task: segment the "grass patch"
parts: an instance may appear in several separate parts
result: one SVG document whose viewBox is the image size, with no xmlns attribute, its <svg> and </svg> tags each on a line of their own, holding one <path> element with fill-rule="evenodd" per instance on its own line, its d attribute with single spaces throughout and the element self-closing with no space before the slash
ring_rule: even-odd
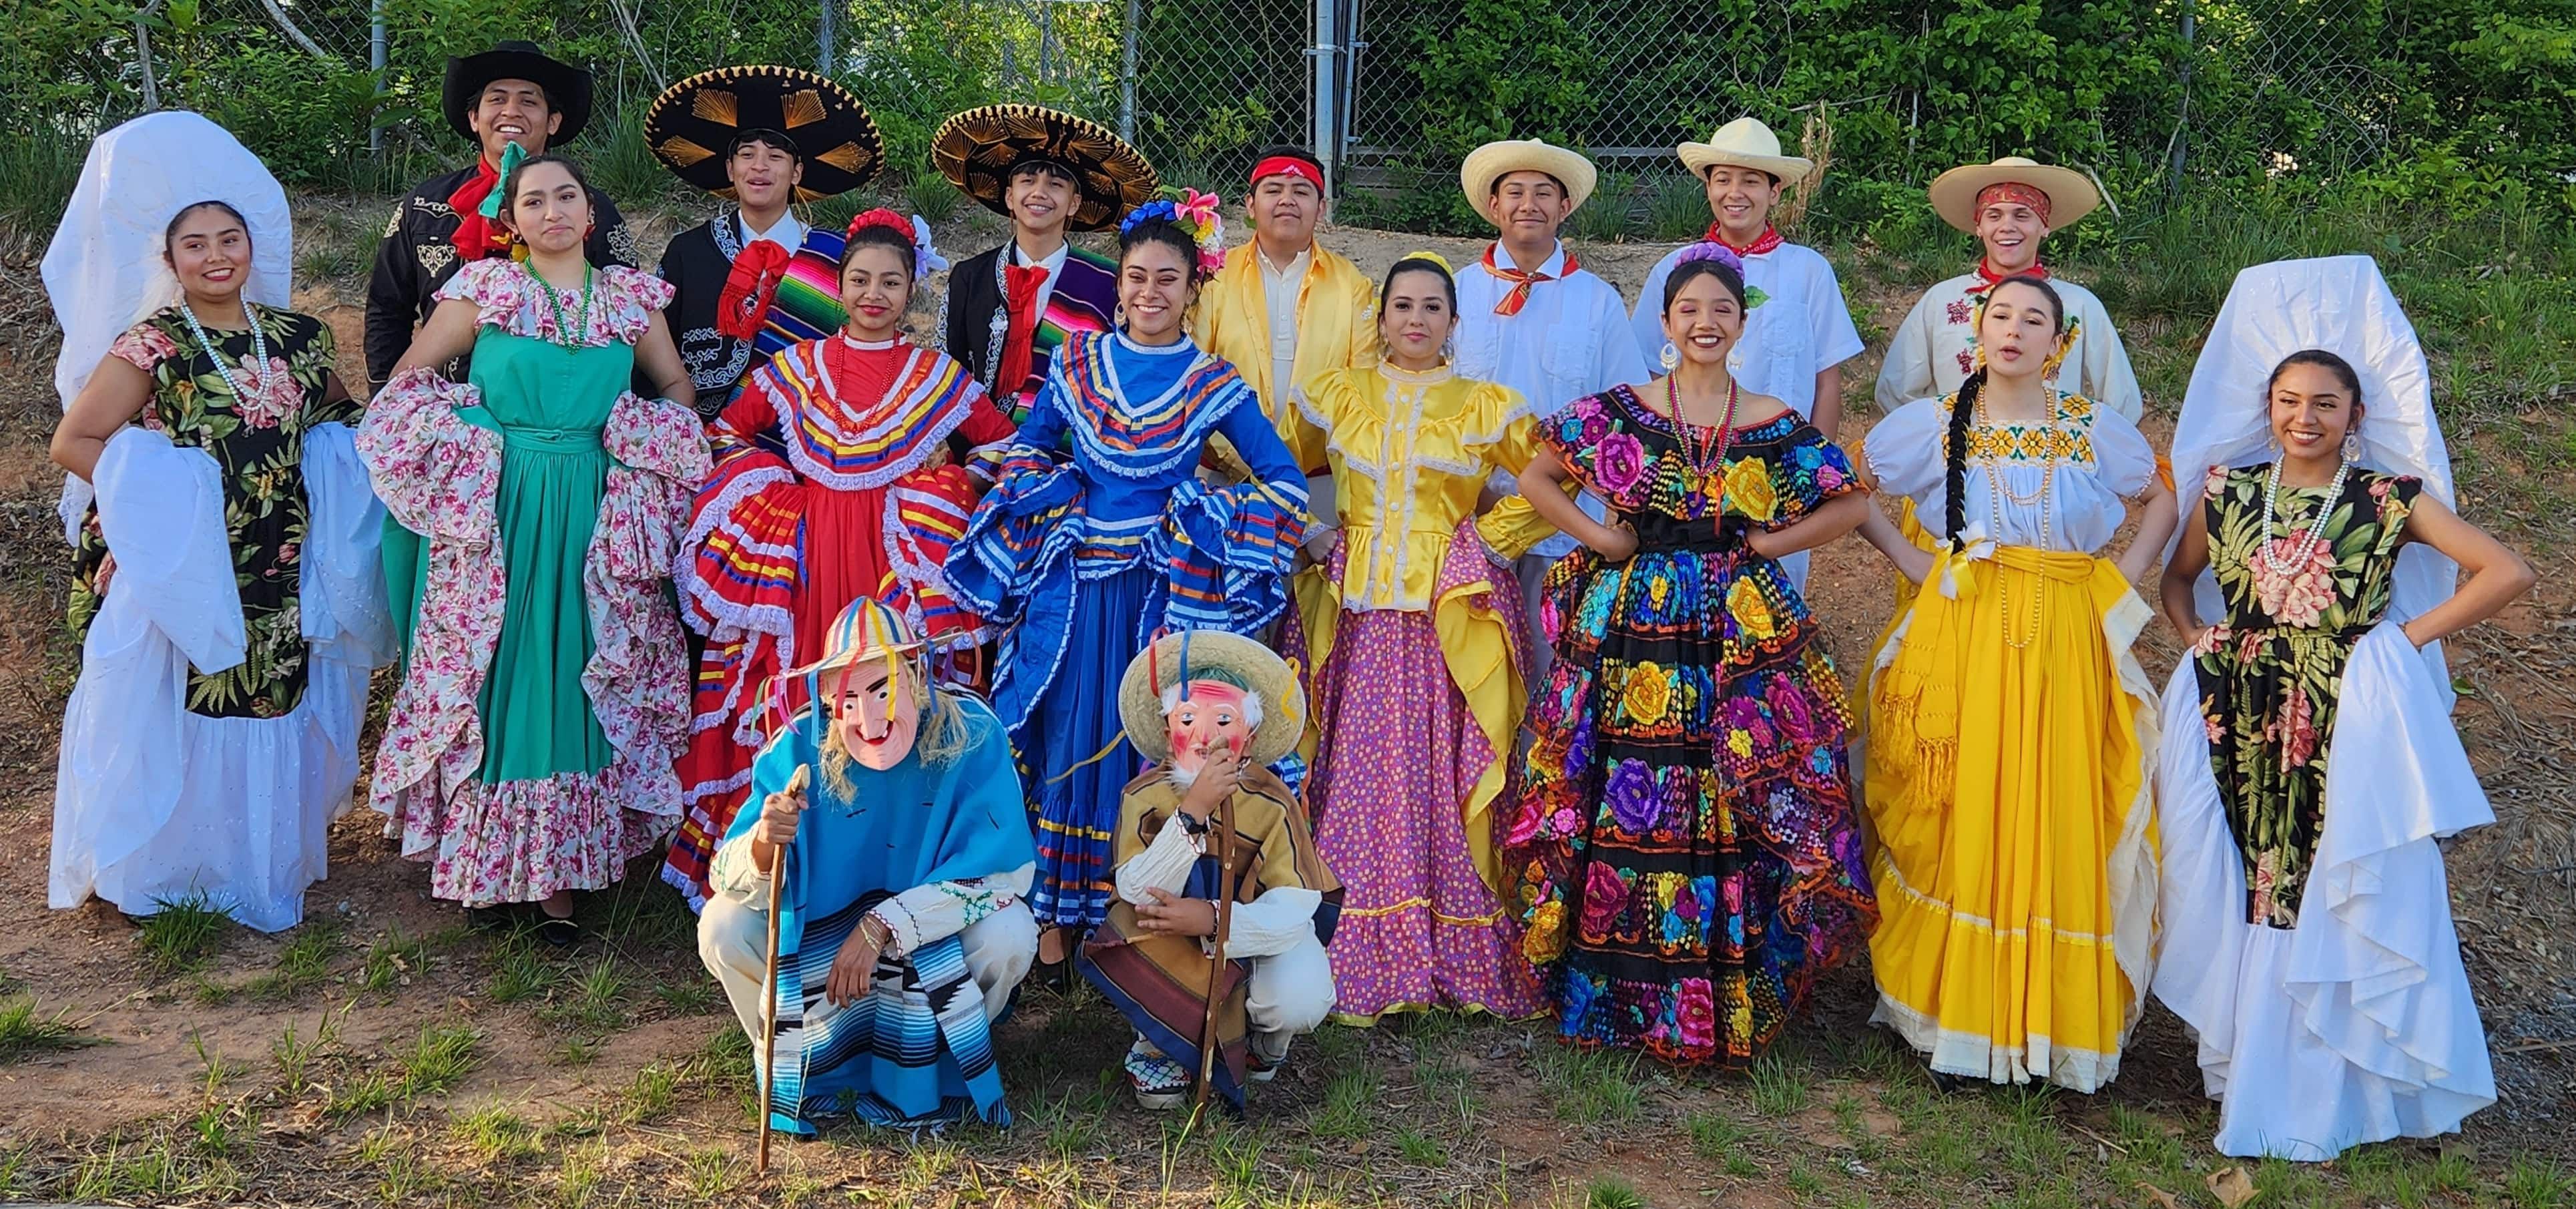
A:
<svg viewBox="0 0 2576 1209">
<path fill-rule="evenodd" d="M 461 1142 L 488 1163 L 502 1162 L 539 1153 L 541 1148 L 537 1129 L 522 1117 L 504 1108 L 491 1106 L 455 1119 L 450 1132 Z"/>
<path fill-rule="evenodd" d="M 325 919 L 305 925 L 281 947 L 273 967 L 243 984 L 239 991 L 269 1000 L 291 999 L 323 984 L 329 978 L 329 964 L 343 943 L 343 928 L 336 920 Z"/>
<path fill-rule="evenodd" d="M 1764 1115 L 1778 1117 L 1792 1115 L 1804 1109 L 1809 1102 L 1809 1090 L 1806 1071 L 1793 1065 L 1776 1050 L 1760 1057 L 1749 1070 L 1748 1077 L 1755 1108 Z"/>
<path fill-rule="evenodd" d="M 534 946 L 523 937 L 512 936 L 501 943 L 496 951 L 494 972 L 487 985 L 487 996 L 492 1002 L 505 1005 L 540 998 L 548 994 L 560 980 L 559 970 L 537 953 Z"/>
<path fill-rule="evenodd" d="M 1694 1151 L 1702 1157 L 1719 1164 L 1730 1177 L 1751 1178 L 1761 1170 L 1746 1146 L 1752 1138 L 1751 1132 L 1730 1119 L 1713 1112 L 1693 1112 L 1685 1115 L 1684 1122 Z"/>
<path fill-rule="evenodd" d="M 1443 1168 L 1449 1165 L 1449 1154 L 1439 1138 L 1406 1126 L 1397 1133 L 1398 1150 L 1405 1161 L 1416 1166 L 1431 1168 Z"/>
<path fill-rule="evenodd" d="M 550 1022 L 583 1035 L 594 1037 L 624 1028 L 627 1022 L 626 1005 L 627 983 L 611 959 L 603 959 L 583 974 L 564 999 L 549 1006 L 543 1014 Z"/>
<path fill-rule="evenodd" d="M 1635 1117 L 1643 1104 L 1644 1089 L 1637 1079 L 1639 1060 L 1634 1053 L 1619 1051 L 1596 1051 L 1557 1046 L 1541 1050 L 1538 1064 L 1556 1114 L 1561 1120 L 1582 1124 L 1629 1121 Z"/>
<path fill-rule="evenodd" d="M 178 1146 L 164 1133 L 130 1145 L 119 1135 L 85 1152 L 64 1187 L 69 1199 L 82 1203 L 157 1201 L 181 1198 L 229 1198 L 244 1188 L 240 1172 L 225 1159 L 197 1154 Z"/>
<path fill-rule="evenodd" d="M 407 986 L 415 976 L 425 973 L 429 963 L 431 947 L 428 938 L 407 938 L 396 925 L 370 947 L 363 970 L 361 984 L 367 991 L 389 993 L 399 986 Z"/>
<path fill-rule="evenodd" d="M 71 1050 L 97 1043 L 95 1039 L 83 1036 L 80 1026 L 68 1020 L 64 1010 L 48 1015 L 41 1012 L 32 997 L 19 996 L 0 1001 L 0 1066 L 19 1062 L 37 1054 Z"/>
<path fill-rule="evenodd" d="M 694 1016 L 714 1013 L 721 1005 L 719 990 L 715 985 L 704 981 L 693 980 L 687 982 L 658 984 L 654 989 L 654 995 L 665 1007 L 677 1015 Z"/>
<path fill-rule="evenodd" d="M 1367 1136 L 1375 1129 L 1369 1105 L 1376 1094 L 1374 1081 L 1365 1069 L 1344 1069 L 1328 1084 L 1322 1104 L 1310 1119 L 1309 1128 L 1316 1136 L 1345 1142 L 1356 1141 Z"/>
<path fill-rule="evenodd" d="M 229 908 L 215 905 L 201 890 L 173 899 L 154 899 L 155 911 L 138 922 L 137 941 L 149 965 L 166 974 L 192 972 L 217 951 L 235 922 Z"/>
<path fill-rule="evenodd" d="M 1648 1201 L 1634 1186 L 1621 1179 L 1606 1176 L 1593 1179 L 1585 1190 L 1585 1209 L 1650 1209 Z"/>
</svg>

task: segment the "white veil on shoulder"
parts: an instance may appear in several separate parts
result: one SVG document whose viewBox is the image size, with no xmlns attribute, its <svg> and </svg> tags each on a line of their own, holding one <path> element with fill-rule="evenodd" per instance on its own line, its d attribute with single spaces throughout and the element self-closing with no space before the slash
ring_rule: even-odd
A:
<svg viewBox="0 0 2576 1209">
<path fill-rule="evenodd" d="M 193 111 L 158 111 L 121 124 L 94 140 L 67 208 L 41 263 L 41 275 L 64 337 L 54 376 L 60 404 L 67 410 L 115 339 L 136 321 L 177 298 L 176 284 L 162 260 L 164 229 L 177 210 L 202 201 L 221 200 L 241 212 L 251 236 L 254 262 L 244 285 L 244 298 L 274 307 L 289 305 L 292 280 L 292 223 L 284 190 L 262 162 L 225 129 Z M 68 538 L 89 502 L 89 485 L 67 476 L 62 512 Z"/>
<path fill-rule="evenodd" d="M 2430 496 L 2457 507 L 2451 467 L 2433 403 L 2428 365 L 2412 326 L 2373 259 L 2364 255 L 2270 262 L 2240 271 L 2195 366 L 2172 442 L 2171 461 L 2186 509 L 2197 505 L 2209 469 L 2259 464 L 2276 456 L 2268 425 L 2267 387 L 2273 368 L 2293 352 L 2320 348 L 2345 358 L 2360 377 L 2363 404 L 2361 464 L 2376 471 L 2419 477 Z M 2446 600 L 2456 588 L 2458 566 L 2446 556 L 2418 543 L 2400 551 L 2389 616 L 2402 622 Z M 2224 615 L 2215 577 L 2204 571 L 2195 594 L 2204 620 Z M 2437 642 L 2423 652 L 2447 694 L 2449 681 Z"/>
</svg>

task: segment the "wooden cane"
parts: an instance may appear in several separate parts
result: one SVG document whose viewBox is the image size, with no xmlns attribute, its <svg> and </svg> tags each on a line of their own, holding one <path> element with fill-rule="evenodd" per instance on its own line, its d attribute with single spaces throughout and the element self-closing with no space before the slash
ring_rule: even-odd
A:
<svg viewBox="0 0 2576 1209">
<path fill-rule="evenodd" d="M 1233 793 L 1218 805 L 1216 820 L 1220 866 L 1218 884 L 1217 915 L 1201 1041 L 1201 1061 L 1192 1114 L 1194 1120 L 1207 1105 L 1220 1040 L 1217 1019 L 1236 882 L 1234 864 L 1236 832 L 1233 817 Z"/>
<path fill-rule="evenodd" d="M 775 1082 L 774 1064 L 779 1006 L 778 980 L 781 938 L 781 912 L 787 853 L 784 847 L 774 850 L 768 906 L 765 972 L 766 996 L 763 1031 L 762 1083 L 759 1109 L 760 1129 L 755 1165 L 755 1175 L 765 1175 L 769 1158 L 771 1134 L 771 1105 Z M 802 796 L 810 783 L 810 769 L 802 764 L 792 772 L 784 792 L 790 796 Z"/>
</svg>

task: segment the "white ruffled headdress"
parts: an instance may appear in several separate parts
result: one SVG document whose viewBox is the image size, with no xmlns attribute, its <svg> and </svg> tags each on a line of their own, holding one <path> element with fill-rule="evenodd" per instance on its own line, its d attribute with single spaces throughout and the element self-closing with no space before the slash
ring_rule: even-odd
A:
<svg viewBox="0 0 2576 1209">
<path fill-rule="evenodd" d="M 162 259 L 164 229 L 177 210 L 201 201 L 220 200 L 241 211 L 253 242 L 253 264 L 243 287 L 246 300 L 283 308 L 290 300 L 293 261 L 291 220 L 285 192 L 263 163 L 226 130 L 193 111 L 161 111 L 135 118 L 103 134 L 92 144 L 74 192 L 41 264 L 41 275 L 64 337 L 54 376 L 60 403 L 67 410 L 117 337 L 141 318 L 179 299 L 178 286 Z M 91 498 L 88 484 L 68 476 L 60 509 L 69 540 Z"/>
<path fill-rule="evenodd" d="M 2363 402 L 2360 463 L 2371 470 L 2421 478 L 2426 493 L 2448 506 L 2457 507 L 2451 467 L 2434 407 L 2427 362 L 2412 326 L 2373 259 L 2351 256 L 2273 262 L 2248 268 L 2238 274 L 2194 369 L 2173 440 L 2171 462 L 2187 519 L 2200 500 L 2209 468 L 2260 464 L 2278 456 L 2269 428 L 2268 384 L 2274 367 L 2293 352 L 2320 348 L 2345 358 L 2359 375 Z M 2456 588 L 2458 567 L 2451 559 L 2422 544 L 2408 544 L 2399 555 L 2389 616 L 2403 622 L 2447 600 Z M 2203 572 L 2195 596 L 2204 622 L 2225 616 L 2214 575 Z M 2449 685 L 2438 643 L 2423 648 L 2439 684 Z"/>
</svg>

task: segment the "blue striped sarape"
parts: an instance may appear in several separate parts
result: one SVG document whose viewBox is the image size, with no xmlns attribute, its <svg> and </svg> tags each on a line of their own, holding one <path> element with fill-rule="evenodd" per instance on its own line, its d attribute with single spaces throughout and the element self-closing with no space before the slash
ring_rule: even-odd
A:
<svg viewBox="0 0 2576 1209">
<path fill-rule="evenodd" d="M 846 1112 L 869 1124 L 910 1128 L 974 1117 L 1002 1126 L 1010 1122 L 985 1013 L 985 997 L 967 968 L 961 937 L 952 934 L 896 959 L 880 959 L 868 994 L 836 1011 L 824 996 L 832 961 L 866 912 L 888 897 L 922 886 L 995 877 L 1029 866 L 1035 855 L 1003 728 L 981 702 L 958 700 L 972 740 L 954 760 L 936 768 L 924 766 L 918 751 L 890 770 L 849 765 L 850 793 L 837 793 L 819 763 L 826 720 L 809 708 L 773 737 L 754 762 L 749 802 L 783 790 L 799 766 L 812 768 L 807 807 L 786 857 L 780 924 L 776 1073 L 769 1108 L 772 1127 L 810 1137 L 815 1118 Z M 738 812 L 726 842 L 748 834 L 761 812 Z M 809 674 L 804 688 L 810 701 L 820 690 Z"/>
</svg>

